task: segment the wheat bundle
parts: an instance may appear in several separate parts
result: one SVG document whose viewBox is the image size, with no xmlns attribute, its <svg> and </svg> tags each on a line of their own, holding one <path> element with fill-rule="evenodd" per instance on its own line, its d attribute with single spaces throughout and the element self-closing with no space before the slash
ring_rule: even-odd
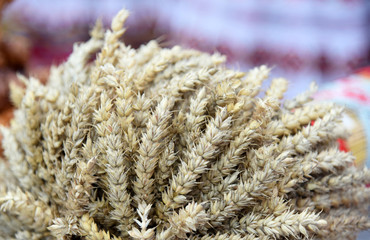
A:
<svg viewBox="0 0 370 240">
<path fill-rule="evenodd" d="M 357 232 L 369 228 L 368 209 L 370 190 L 365 185 L 370 182 L 370 174 L 367 169 L 359 170 L 352 166 L 353 155 L 338 150 L 337 138 L 344 138 L 346 134 L 341 125 L 341 108 L 330 103 L 313 103 L 310 97 L 316 86 L 288 101 L 281 101 L 289 83 L 283 78 L 272 79 L 271 84 L 265 91 L 261 89 L 262 82 L 268 78 L 270 69 L 263 65 L 246 73 L 228 69 L 224 65 L 225 58 L 217 53 L 212 55 L 178 47 L 163 49 L 154 41 L 134 50 L 119 40 L 124 31 L 123 25 L 129 13 L 123 9 L 113 20 L 110 30 L 104 32 L 98 23 L 92 31 L 90 41 L 75 45 L 73 52 L 65 63 L 53 68 L 47 84 L 43 85 L 33 78 L 20 77 L 27 88 L 12 86 L 12 99 L 17 108 L 11 127 L 2 129 L 5 160 L 0 162 L 0 236 L 5 239 L 257 239 L 345 239 L 354 238 Z M 98 52 L 95 61 L 90 59 Z"/>
</svg>

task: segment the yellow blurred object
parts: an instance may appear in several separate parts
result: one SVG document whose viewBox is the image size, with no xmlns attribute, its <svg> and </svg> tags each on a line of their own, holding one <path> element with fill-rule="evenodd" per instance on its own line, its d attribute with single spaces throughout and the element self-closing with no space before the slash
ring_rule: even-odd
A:
<svg viewBox="0 0 370 240">
<path fill-rule="evenodd" d="M 345 142 L 339 142 L 343 151 L 351 151 L 356 158 L 355 165 L 361 168 L 365 166 L 370 167 L 370 141 L 369 143 L 370 135 L 370 124 L 369 126 L 370 118 L 370 67 L 366 67 L 349 76 L 327 84 L 323 86 L 315 96 L 316 100 L 325 100 L 332 101 L 344 106 L 346 109 L 346 114 L 343 120 L 346 128 L 350 135 L 349 139 Z"/>
<path fill-rule="evenodd" d="M 346 111 L 347 116 L 345 116 L 345 118 L 349 118 L 350 121 L 352 126 L 348 126 L 348 131 L 350 132 L 350 136 L 347 141 L 347 144 L 348 150 L 352 152 L 356 158 L 355 163 L 355 165 L 359 167 L 363 167 L 365 165 L 367 156 L 368 155 L 367 144 L 368 139 L 366 138 L 365 131 L 363 124 L 359 118 L 352 110 L 348 109 Z"/>
</svg>

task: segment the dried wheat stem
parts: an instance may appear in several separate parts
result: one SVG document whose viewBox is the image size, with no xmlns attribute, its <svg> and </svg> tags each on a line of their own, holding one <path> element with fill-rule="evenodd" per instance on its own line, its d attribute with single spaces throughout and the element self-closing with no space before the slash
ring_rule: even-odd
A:
<svg viewBox="0 0 370 240">
<path fill-rule="evenodd" d="M 195 97 L 190 100 L 189 112 L 185 113 L 185 121 L 184 132 L 181 136 L 182 145 L 186 146 L 193 146 L 197 138 L 201 132 L 202 125 L 206 122 L 206 108 L 208 103 L 210 99 L 207 95 L 207 91 L 205 87 L 202 87 L 197 93 Z"/>
<path fill-rule="evenodd" d="M 94 221 L 95 220 L 88 215 L 89 214 L 84 214 L 79 220 L 79 234 L 89 240 L 110 240 L 112 239 L 117 240 L 121 240 L 121 238 L 113 235 L 103 230 L 99 230 L 98 227 Z"/>
<path fill-rule="evenodd" d="M 123 237 L 128 237 L 127 232 L 130 228 L 129 227 L 133 222 L 133 210 L 131 206 L 131 195 L 128 188 L 129 184 L 128 176 L 129 161 L 127 160 L 128 156 L 124 151 L 124 143 L 121 141 L 123 137 L 117 122 L 117 118 L 113 114 L 109 120 L 108 119 L 110 132 L 105 138 L 105 152 L 104 156 L 107 162 L 105 166 L 107 186 L 106 188 L 107 198 L 112 208 L 113 208 L 110 213 L 111 218 L 119 223 L 117 227 L 120 231 Z"/>
<path fill-rule="evenodd" d="M 104 43 L 101 49 L 101 53 L 97 56 L 96 64 L 101 66 L 107 63 L 111 63 L 111 64 L 115 65 L 117 60 L 117 51 L 120 47 L 120 45 L 119 38 L 124 34 L 125 30 L 123 26 L 129 14 L 127 10 L 121 10 L 113 19 L 111 25 L 111 27 L 112 31 L 108 30 L 106 32 L 104 38 Z M 99 76 L 99 74 L 93 73 L 93 75 Z"/>
<path fill-rule="evenodd" d="M 69 57 L 67 61 L 54 70 L 54 74 L 50 77 L 54 80 L 54 79 L 57 81 L 50 81 L 50 85 L 57 88 L 63 92 L 67 93 L 72 83 L 80 82 L 81 83 L 87 83 L 90 81 L 87 74 L 88 70 L 87 66 L 86 66 L 92 54 L 99 50 L 102 45 L 102 41 L 96 38 L 92 38 L 85 43 L 79 44 L 74 44 L 72 53 Z"/>
<path fill-rule="evenodd" d="M 157 239 L 171 239 L 175 238 L 186 239 L 188 234 L 191 233 L 196 232 L 198 228 L 202 226 L 207 223 L 207 215 L 205 211 L 201 205 L 194 202 L 188 204 L 184 209 L 180 209 L 179 213 L 173 212 L 175 213 L 171 216 L 169 218 L 170 227 L 166 230 L 161 232 L 157 237 Z"/>
<path fill-rule="evenodd" d="M 256 215 L 252 213 L 245 216 L 240 219 L 240 229 L 236 230 L 235 231 L 241 234 L 246 233 L 253 234 L 257 236 L 267 236 L 273 238 L 290 237 L 297 238 L 301 236 L 308 237 L 310 236 L 310 232 L 317 233 L 326 225 L 326 221 L 319 218 L 319 214 L 313 213 L 306 211 L 299 213 L 292 211 L 287 211 L 282 214 L 278 216 L 270 215 L 263 217 Z"/>
<path fill-rule="evenodd" d="M 252 98 L 258 95 L 261 86 L 263 81 L 267 79 L 271 70 L 271 69 L 264 65 L 262 65 L 262 66 L 251 69 L 247 74 L 243 82 L 243 86 L 244 84 L 247 89 L 251 89 L 253 91 L 249 96 Z"/>
<path fill-rule="evenodd" d="M 56 237 L 58 239 L 65 239 L 67 235 L 68 236 L 77 235 L 79 231 L 78 220 L 76 217 L 72 216 L 68 216 L 66 217 L 53 219 L 53 224 L 48 227 L 49 232 L 50 231 L 52 236 Z"/>
<path fill-rule="evenodd" d="M 290 149 L 295 151 L 298 153 L 303 154 L 308 152 L 319 143 L 327 143 L 331 141 L 331 140 L 335 140 L 341 137 L 341 132 L 336 132 L 337 126 L 336 120 L 337 122 L 342 111 L 342 108 L 334 108 L 326 115 L 322 119 L 317 119 L 313 125 L 311 126 L 304 127 L 301 131 L 294 135 L 289 135 L 282 138 L 279 144 L 279 151 L 287 150 Z"/>
<path fill-rule="evenodd" d="M 309 90 L 306 91 L 296 96 L 294 99 L 285 101 L 284 106 L 287 110 L 291 110 L 300 107 L 309 102 L 312 101 L 312 95 L 317 91 L 318 87 L 313 81 L 310 86 Z"/>
<path fill-rule="evenodd" d="M 256 237 L 256 236 L 252 234 L 244 235 L 243 236 L 239 234 L 230 233 L 226 233 L 222 234 L 223 233 L 218 233 L 214 235 L 205 235 L 202 237 L 195 236 L 190 238 L 192 240 L 266 240 L 271 239 L 265 236 L 263 237 Z"/>
<path fill-rule="evenodd" d="M 41 180 L 36 176 L 28 162 L 25 159 L 25 155 L 22 149 L 20 149 L 19 144 L 11 130 L 4 127 L 0 127 L 3 138 L 2 142 L 3 146 L 8 146 L 4 151 L 4 155 L 7 157 L 10 169 L 14 175 L 18 180 L 21 187 L 26 190 L 30 190 L 34 192 L 40 192 Z M 12 126 L 15 127 L 15 125 Z"/>
<path fill-rule="evenodd" d="M 142 92 L 143 91 L 148 88 L 158 74 L 158 73 L 163 71 L 168 65 L 170 61 L 170 60 L 173 56 L 169 52 L 168 54 L 161 52 L 162 53 L 158 54 L 151 59 L 145 66 L 141 73 L 137 73 L 140 74 L 135 82 L 135 90 Z"/>
<path fill-rule="evenodd" d="M 288 82 L 286 79 L 282 78 L 274 78 L 271 83 L 265 94 L 265 98 L 268 97 L 277 99 L 281 100 L 282 99 L 284 94 L 286 91 L 288 86 Z"/>
<path fill-rule="evenodd" d="M 286 158 L 285 153 L 270 162 L 266 164 L 262 170 L 257 170 L 252 176 L 252 178 L 248 177 L 248 173 L 243 173 L 242 180 L 235 185 L 235 190 L 225 191 L 221 200 L 211 200 L 209 211 L 207 212 L 210 216 L 210 223 L 214 226 L 220 226 L 227 220 L 235 216 L 239 212 L 247 207 L 255 206 L 262 199 L 273 194 L 274 186 L 277 182 L 273 181 L 281 174 L 283 174 L 286 163 L 291 161 L 290 158 Z"/>
<path fill-rule="evenodd" d="M 306 183 L 304 187 L 307 191 L 313 191 L 319 193 L 324 193 L 344 190 L 350 188 L 355 187 L 361 185 L 370 183 L 370 170 L 366 169 L 359 171 L 352 169 L 352 171 L 346 171 L 349 172 L 339 176 L 333 175 L 329 175 L 319 179 L 312 180 Z"/>
<path fill-rule="evenodd" d="M 321 230 L 318 234 L 318 235 L 323 237 L 331 234 L 336 235 L 336 233 L 341 233 L 346 234 L 348 233 L 359 232 L 366 229 L 370 228 L 370 224 L 369 220 L 367 216 L 362 216 L 360 217 L 356 215 L 343 215 L 345 216 L 338 217 L 334 217 L 330 216 L 324 219 L 327 221 L 327 226 Z"/>
<path fill-rule="evenodd" d="M 168 184 L 171 174 L 172 168 L 174 164 L 178 159 L 178 158 L 175 152 L 175 144 L 173 140 L 171 140 L 168 144 L 168 145 L 163 152 L 159 159 L 158 164 L 158 170 L 155 174 L 155 177 L 158 182 L 158 191 L 163 192 Z"/>
<path fill-rule="evenodd" d="M 27 229 L 37 232 L 45 232 L 46 228 L 51 222 L 54 217 L 55 211 L 45 203 L 43 201 L 35 199 L 31 193 L 27 192 L 18 189 L 14 192 L 8 192 L 4 195 L 0 196 L 0 208 L 1 210 L 18 216 L 19 221 L 21 221 L 24 226 L 27 226 Z"/>
<path fill-rule="evenodd" d="M 135 218 L 135 222 L 139 225 L 140 229 L 140 231 L 138 228 L 134 227 L 128 232 L 131 237 L 138 240 L 151 240 L 155 238 L 155 233 L 154 228 L 148 228 L 149 225 L 151 221 L 148 217 L 150 210 L 152 205 L 148 205 L 145 203 L 139 203 L 137 211 L 139 216 L 140 216 L 140 220 L 136 219 Z"/>
<path fill-rule="evenodd" d="M 323 210 L 327 211 L 332 208 L 337 208 L 341 206 L 356 206 L 369 200 L 370 198 L 370 190 L 364 186 L 360 186 L 352 189 L 337 192 L 326 194 L 316 194 L 310 197 L 297 198 L 295 201 L 297 208 L 302 210 L 307 208 L 312 209 Z"/>
<path fill-rule="evenodd" d="M 187 200 L 186 196 L 196 184 L 196 181 L 206 170 L 210 159 L 214 158 L 218 153 L 218 149 L 219 145 L 223 144 L 230 134 L 229 129 L 231 122 L 231 118 L 229 118 L 226 109 L 224 108 L 218 111 L 214 119 L 211 120 L 207 125 L 206 131 L 200 139 L 196 147 L 189 149 L 188 158 L 187 162 L 182 162 L 178 172 L 171 180 L 169 189 L 161 195 L 164 203 L 167 208 L 178 208 L 188 201 Z"/>
<path fill-rule="evenodd" d="M 68 198 L 66 203 L 67 211 L 66 215 L 72 215 L 79 217 L 86 213 L 86 208 L 90 200 L 90 195 L 93 188 L 93 184 L 97 181 L 94 175 L 96 170 L 96 157 L 92 157 L 87 163 L 82 161 L 78 163 L 75 175 L 71 184 L 71 188 L 68 194 Z"/>
<path fill-rule="evenodd" d="M 66 178 L 63 182 L 65 186 L 69 186 L 70 181 L 73 177 L 78 159 L 80 159 L 79 150 L 91 126 L 88 122 L 90 122 L 92 118 L 92 113 L 96 103 L 96 99 L 93 88 L 89 88 L 89 90 L 85 91 L 77 98 L 73 112 L 70 125 L 67 125 L 65 135 L 66 135 L 66 139 L 63 145 L 63 150 L 65 155 L 62 162 L 62 169 L 64 170 L 64 174 Z"/>
<path fill-rule="evenodd" d="M 142 136 L 142 140 L 138 152 L 138 159 L 135 164 L 135 172 L 137 177 L 133 184 L 133 189 L 136 194 L 134 199 L 138 205 L 142 200 L 149 204 L 153 202 L 155 188 L 153 175 L 158 163 L 160 153 L 162 152 L 166 143 L 166 139 L 168 136 L 168 130 L 169 120 L 171 116 L 171 110 L 174 103 L 171 99 L 164 98 L 158 105 L 155 111 L 150 118 L 148 122 L 146 132 Z"/>
<path fill-rule="evenodd" d="M 133 57 L 135 61 L 135 63 L 139 66 L 143 66 L 151 60 L 155 55 L 160 53 L 162 49 L 160 47 L 157 41 L 153 40 L 152 40 L 145 44 L 141 45 L 137 50 L 137 54 L 134 56 Z"/>
<path fill-rule="evenodd" d="M 322 151 L 317 155 L 317 163 L 313 164 L 313 165 L 308 162 L 306 162 L 307 166 L 312 166 L 312 174 L 333 173 L 340 173 L 344 168 L 349 166 L 350 165 L 354 162 L 354 156 L 350 153 L 346 153 L 336 148 L 330 148 L 330 149 Z"/>
</svg>

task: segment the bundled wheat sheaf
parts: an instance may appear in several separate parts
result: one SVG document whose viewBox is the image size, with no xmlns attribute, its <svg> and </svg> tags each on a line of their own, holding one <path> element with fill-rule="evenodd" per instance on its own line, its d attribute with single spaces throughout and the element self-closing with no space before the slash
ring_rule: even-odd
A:
<svg viewBox="0 0 370 240">
<path fill-rule="evenodd" d="M 281 78 L 271 79 L 271 85 L 262 90 L 261 85 L 268 77 L 270 69 L 262 66 L 245 73 L 228 69 L 224 64 L 225 58 L 218 54 L 211 55 L 178 47 L 163 49 L 154 41 L 134 50 L 119 40 L 124 31 L 123 24 L 129 14 L 123 9 L 113 20 L 110 30 L 104 32 L 98 23 L 91 32 L 91 40 L 74 46 L 73 52 L 65 63 L 52 68 L 48 84 L 42 85 L 36 79 L 21 77 L 27 88 L 12 86 L 12 99 L 17 108 L 10 128 L 1 127 L 5 159 L 0 162 L 0 236 L 4 239 L 230 239 L 352 239 L 360 231 L 370 227 L 368 215 L 370 175 L 368 169 L 358 170 L 353 166 L 353 155 L 338 150 L 337 139 L 345 137 L 346 133 L 341 126 L 342 108 L 329 103 L 313 103 L 310 98 L 315 87 L 291 100 L 281 101 L 288 82 Z"/>
</svg>

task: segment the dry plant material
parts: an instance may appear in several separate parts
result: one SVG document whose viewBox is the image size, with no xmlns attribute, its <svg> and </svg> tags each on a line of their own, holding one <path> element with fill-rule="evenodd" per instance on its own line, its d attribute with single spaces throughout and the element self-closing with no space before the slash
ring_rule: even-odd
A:
<svg viewBox="0 0 370 240">
<path fill-rule="evenodd" d="M 271 70 L 264 65 L 244 74 L 224 67 L 225 58 L 217 54 L 212 55 L 178 47 L 163 50 L 155 41 L 134 50 L 118 40 L 124 32 L 123 25 L 129 13 L 123 9 L 114 19 L 110 30 L 104 32 L 98 23 L 91 33 L 92 37 L 88 42 L 75 45 L 73 53 L 66 62 L 51 69 L 48 83 L 43 85 L 33 78 L 28 80 L 21 76 L 27 88 L 12 86 L 12 99 L 17 108 L 10 128 L 2 127 L 5 160 L 0 162 L 0 236 L 5 239 L 248 239 L 337 239 L 342 233 L 344 238 L 370 227 L 368 216 L 370 191 L 364 186 L 370 182 L 370 174 L 367 169 L 357 170 L 352 165 L 354 159 L 351 154 L 338 151 L 336 139 L 345 135 L 341 125 L 342 108 L 331 104 L 311 102 L 310 96 L 316 87 L 287 102 L 281 102 L 288 82 L 283 78 L 273 79 L 269 88 L 264 91 L 261 86 Z M 89 61 L 96 52 L 97 56 L 94 62 Z"/>
</svg>

